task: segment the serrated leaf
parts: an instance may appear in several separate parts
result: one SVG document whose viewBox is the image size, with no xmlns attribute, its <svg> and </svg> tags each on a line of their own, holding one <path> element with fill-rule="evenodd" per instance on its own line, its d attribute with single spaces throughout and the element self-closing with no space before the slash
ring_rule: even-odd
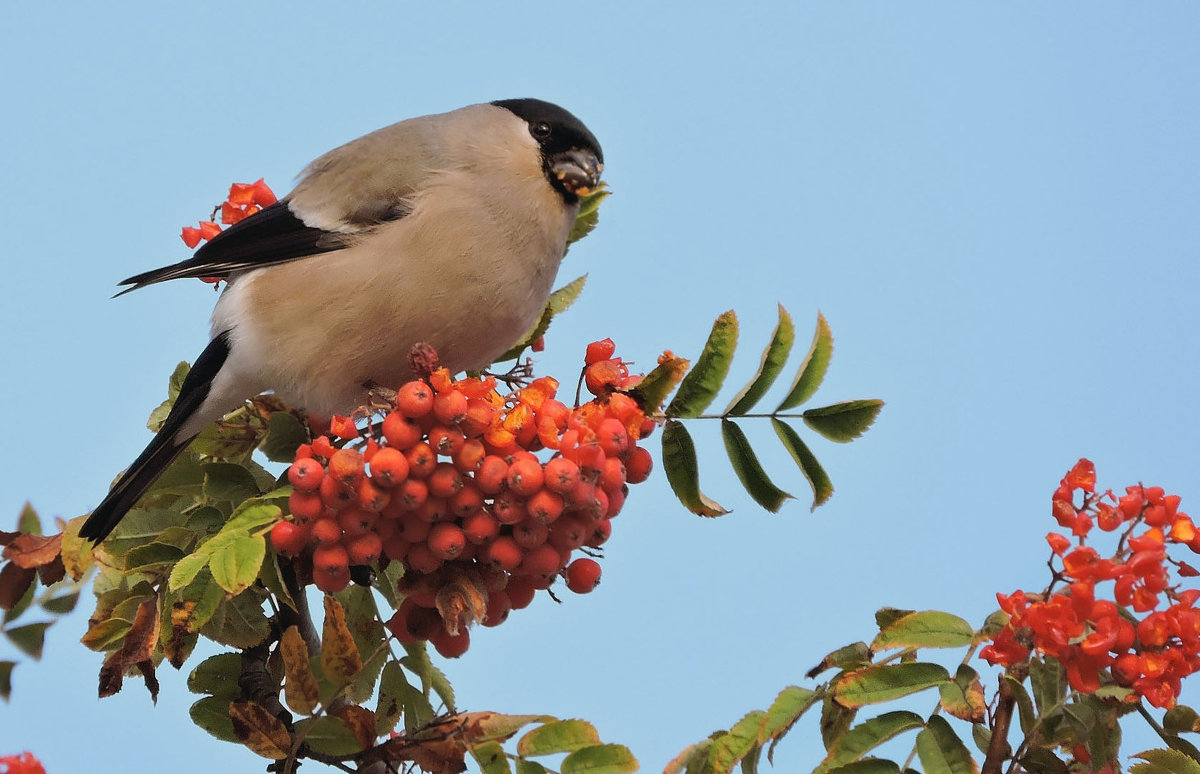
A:
<svg viewBox="0 0 1200 774">
<path fill-rule="evenodd" d="M 359 752 L 362 748 L 355 734 L 340 717 L 323 716 L 318 718 L 303 718 L 295 724 L 297 735 L 302 735 L 307 745 L 321 754 L 333 756 L 347 756 Z"/>
<path fill-rule="evenodd" d="M 935 715 L 928 720 L 925 728 L 917 735 L 916 748 L 925 774 L 978 774 L 978 768 L 965 745 L 945 719 Z"/>
<path fill-rule="evenodd" d="M 235 734 L 240 742 L 257 755 L 273 760 L 282 760 L 289 755 L 291 744 L 291 737 L 283 723 L 262 706 L 252 702 L 232 702 L 229 707 L 229 714 Z"/>
<path fill-rule="evenodd" d="M 4 629 L 3 633 L 18 649 L 35 660 L 40 660 L 44 646 L 45 632 L 51 623 L 45 622 Z"/>
<path fill-rule="evenodd" d="M 496 742 L 485 742 L 480 744 L 470 746 L 469 750 L 480 767 L 480 774 L 511 774 L 512 770 L 502 746 Z"/>
<path fill-rule="evenodd" d="M 617 744 L 602 744 L 579 749 L 567 755 L 560 767 L 561 774 L 627 774 L 639 770 L 639 763 L 627 747 Z"/>
<path fill-rule="evenodd" d="M 358 743 L 360 751 L 372 746 L 376 736 L 375 731 L 375 719 L 372 711 L 364 707 L 354 704 L 343 704 L 328 709 L 331 715 L 343 721 L 350 730 Z"/>
<path fill-rule="evenodd" d="M 240 464 L 219 462 L 211 462 L 203 464 L 204 478 L 204 495 L 210 501 L 240 503 L 259 494 L 258 485 L 252 474 Z"/>
<path fill-rule="evenodd" d="M 209 621 L 200 629 L 201 633 L 219 643 L 239 648 L 252 647 L 260 643 L 268 636 L 270 628 L 268 620 L 261 607 L 261 597 L 249 590 L 235 597 L 221 599 Z"/>
<path fill-rule="evenodd" d="M 708 407 L 719 391 L 728 373 L 737 344 L 738 326 L 736 315 L 730 310 L 720 315 L 715 321 L 704 347 L 693 368 L 684 376 L 676 393 L 665 412 L 667 416 L 687 418 L 699 416 Z"/>
<path fill-rule="evenodd" d="M 784 422 L 772 417 L 771 423 L 774 430 L 788 452 L 808 481 L 813 491 L 814 499 L 810 510 L 814 510 L 828 501 L 832 496 L 834 489 L 828 476 L 813 454 L 792 427 Z"/>
<path fill-rule="evenodd" d="M 214 579 L 225 591 L 232 595 L 237 595 L 254 584 L 266 555 L 266 540 L 260 536 L 239 535 L 234 540 L 211 555 L 209 565 Z"/>
<path fill-rule="evenodd" d="M 325 596 L 324 601 L 325 616 L 323 628 L 321 662 L 325 677 L 340 687 L 351 681 L 363 667 L 362 657 L 350 631 L 347 626 L 345 608 L 331 596 Z"/>
<path fill-rule="evenodd" d="M 1046 715 L 1066 697 L 1069 687 L 1065 671 L 1057 660 L 1050 656 L 1031 659 L 1029 665 L 1029 674 L 1033 700 L 1040 715 Z"/>
<path fill-rule="evenodd" d="M 814 774 L 820 774 L 859 759 L 869 751 L 900 734 L 924 726 L 922 718 L 914 713 L 906 711 L 892 711 L 870 719 L 861 724 L 850 729 L 834 742 L 825 760 L 814 770 Z"/>
<path fill-rule="evenodd" d="M 629 392 L 648 415 L 657 412 L 686 374 L 690 363 L 687 359 L 664 354 L 664 358 Z"/>
<path fill-rule="evenodd" d="M 282 518 L 283 512 L 278 505 L 256 497 L 244 501 L 235 509 L 220 531 L 224 534 L 253 533 L 261 528 L 271 525 Z"/>
<path fill-rule="evenodd" d="M 751 380 L 734 398 L 725 412 L 726 415 L 738 416 L 743 415 L 753 408 L 773 384 L 785 364 L 794 342 L 794 325 L 790 316 L 781 303 L 778 307 L 779 320 L 773 332 L 771 340 L 764 351 L 757 372 Z"/>
<path fill-rule="evenodd" d="M 1135 763 L 1129 767 L 1130 774 L 1200 774 L 1200 764 L 1182 752 L 1176 750 L 1160 748 L 1146 751 L 1132 756 L 1147 761 L 1143 763 Z"/>
<path fill-rule="evenodd" d="M 125 556 L 125 572 L 128 573 L 158 569 L 165 565 L 176 565 L 186 553 L 177 547 L 159 542 L 153 542 L 132 548 Z"/>
<path fill-rule="evenodd" d="M 814 395 L 822 382 L 827 371 L 833 353 L 833 341 L 830 327 L 822 313 L 818 312 L 817 324 L 812 342 L 809 349 L 801 363 L 799 369 L 787 395 L 775 410 L 779 412 L 802 404 Z"/>
<path fill-rule="evenodd" d="M 220 653 L 204 660 L 192 670 L 187 679 L 188 691 L 233 699 L 241 696 L 242 690 L 238 683 L 242 668 L 241 654 L 236 653 Z"/>
<path fill-rule="evenodd" d="M 713 517 L 729 513 L 720 504 L 709 498 L 700 491 L 698 478 L 699 474 L 695 446 L 686 428 L 678 420 L 668 420 L 664 426 L 661 439 L 663 467 L 669 483 L 676 496 L 684 506 L 697 515 Z"/>
<path fill-rule="evenodd" d="M 852 708 L 889 701 L 943 684 L 951 680 L 948 671 L 939 664 L 915 662 L 874 666 L 849 673 L 837 680 L 833 687 L 833 694 L 836 701 L 846 707 Z"/>
<path fill-rule="evenodd" d="M 168 589 L 175 592 L 190 585 L 198 573 L 208 565 L 209 557 L 208 552 L 189 554 L 178 561 L 168 577 Z"/>
<path fill-rule="evenodd" d="M 572 751 L 601 743 L 598 732 L 593 725 L 585 720 L 571 719 L 549 722 L 526 733 L 517 743 L 517 754 L 523 756 L 539 756 Z"/>
<path fill-rule="evenodd" d="M 1005 682 L 1015 701 L 1018 711 L 1018 720 L 1022 731 L 1028 735 L 1036 725 L 1037 721 L 1032 701 L 1022 682 L 1009 675 L 1005 674 L 999 678 Z"/>
<path fill-rule="evenodd" d="M 193 703 L 188 711 L 193 723 L 220 740 L 235 743 L 240 742 L 235 732 L 230 714 L 230 697 L 208 696 Z"/>
<path fill-rule="evenodd" d="M 388 661 L 382 668 L 379 683 L 379 697 L 374 716 L 376 722 L 375 731 L 377 736 L 384 736 L 394 730 L 402 713 L 404 692 L 412 690 L 398 662 Z"/>
<path fill-rule="evenodd" d="M 819 694 L 811 690 L 795 686 L 789 686 L 780 692 L 767 710 L 762 720 L 759 731 L 759 742 L 772 741 L 771 749 L 768 755 L 769 759 L 773 760 L 774 745 L 788 732 L 801 716 L 821 698 Z"/>
<path fill-rule="evenodd" d="M 881 650 L 902 647 L 929 648 L 966 647 L 974 641 L 974 631 L 970 624 L 958 616 L 938 611 L 929 610 L 910 613 L 883 627 L 871 645 L 872 649 Z"/>
<path fill-rule="evenodd" d="M 716 737 L 709 753 L 709 763 L 713 771 L 724 773 L 729 772 L 758 745 L 759 737 L 758 732 L 766 713 L 761 711 L 754 711 L 747 714 L 726 732 Z"/>
<path fill-rule="evenodd" d="M 806 410 L 802 415 L 803 421 L 813 430 L 829 440 L 841 443 L 849 442 L 861 436 L 875 421 L 884 404 L 880 399 L 844 401 L 823 407 Z"/>
<path fill-rule="evenodd" d="M 291 709 L 300 714 L 312 715 L 320 700 L 319 689 L 316 678 L 311 668 L 307 646 L 297 627 L 291 626 L 283 632 L 280 640 L 279 653 L 283 661 L 285 674 L 284 691 L 286 703 Z"/>
<path fill-rule="evenodd" d="M 777 487 L 765 472 L 741 428 L 731 420 L 722 419 L 721 424 L 722 435 L 727 454 L 737 476 L 746 490 L 758 505 L 775 514 L 789 498 L 794 500 L 793 496 Z"/>
<path fill-rule="evenodd" d="M 960 663 L 953 681 L 939 686 L 942 709 L 955 717 L 969 722 L 978 724 L 984 721 L 986 713 L 986 704 L 983 687 L 978 674 L 975 669 Z"/>
<path fill-rule="evenodd" d="M 297 448 L 308 441 L 308 432 L 295 416 L 285 411 L 275 411 L 269 416 L 266 435 L 258 447 L 270 461 L 292 463 Z"/>
</svg>

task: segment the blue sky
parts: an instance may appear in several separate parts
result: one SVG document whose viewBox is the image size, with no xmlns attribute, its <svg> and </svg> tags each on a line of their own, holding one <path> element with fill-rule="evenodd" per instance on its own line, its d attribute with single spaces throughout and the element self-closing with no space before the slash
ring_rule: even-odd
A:
<svg viewBox="0 0 1200 774">
<path fill-rule="evenodd" d="M 805 342 L 819 308 L 830 320 L 838 348 L 817 402 L 877 396 L 889 403 L 874 430 L 851 446 L 812 443 L 838 488 L 830 505 L 809 514 L 802 481 L 765 426 L 745 423 L 771 474 L 802 499 L 775 516 L 757 510 L 727 470 L 716 427 L 697 427 L 705 489 L 735 512 L 714 522 L 693 518 L 674 502 L 661 475 L 633 491 L 608 548 L 599 590 L 557 606 L 547 600 L 476 637 L 468 656 L 446 666 L 465 708 L 589 717 L 607 740 L 629 744 L 652 772 L 685 746 L 766 703 L 834 647 L 871 636 L 872 612 L 880 606 L 949 609 L 979 623 L 994 607 L 994 591 L 1042 587 L 1050 492 L 1080 455 L 1096 460 L 1102 487 L 1154 482 L 1182 495 L 1185 511 L 1199 499 L 1196 397 L 1200 218 L 1198 7 L 1193 4 L 763 3 L 742 9 L 698 3 L 528 4 L 181 4 L 112 2 L 98 5 L 7 4 L 0 12 L 0 68 L 6 115 L 0 147 L 0 249 L 6 292 L 0 311 L 0 400 L 10 431 L 0 450 L 0 519 L 12 520 L 27 498 L 47 517 L 83 514 L 145 443 L 144 417 L 162 399 L 171 369 L 203 348 L 214 293 L 198 282 L 173 282 L 111 301 L 118 279 L 186 257 L 177 230 L 203 216 L 233 182 L 264 177 L 282 193 L 305 163 L 332 146 L 403 118 L 509 96 L 536 96 L 568 106 L 601 138 L 613 191 L 598 230 L 567 257 L 559 278 L 591 275 L 583 299 L 551 329 L 541 371 L 569 374 L 588 340 L 613 336 L 622 355 L 648 365 L 664 347 L 694 357 L 715 315 L 736 308 L 744 335 L 728 394 L 751 375 L 780 301 L 792 311 Z M 53 627 L 44 661 L 17 668 L 13 701 L 0 707 L 0 754 L 32 748 L 53 771 L 120 770 L 135 762 L 170 760 L 179 773 L 255 765 L 248 754 L 189 725 L 184 680 L 167 674 L 157 708 L 133 686 L 114 699 L 94 699 L 100 658 L 81 647 L 84 611 Z M 778 753 L 780 772 L 814 766 L 822 755 L 814 720 L 804 720 Z M 1153 744 L 1141 729 L 1129 734 L 1128 752 Z"/>
</svg>

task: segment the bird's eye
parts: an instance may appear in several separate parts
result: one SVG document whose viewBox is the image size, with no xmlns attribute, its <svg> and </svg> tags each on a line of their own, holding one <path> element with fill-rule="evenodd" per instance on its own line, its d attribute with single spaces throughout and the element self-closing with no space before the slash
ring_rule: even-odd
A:
<svg viewBox="0 0 1200 774">
<path fill-rule="evenodd" d="M 550 136 L 552 131 L 550 124 L 543 121 L 532 124 L 530 128 L 531 133 L 536 139 L 543 140 Z"/>
</svg>

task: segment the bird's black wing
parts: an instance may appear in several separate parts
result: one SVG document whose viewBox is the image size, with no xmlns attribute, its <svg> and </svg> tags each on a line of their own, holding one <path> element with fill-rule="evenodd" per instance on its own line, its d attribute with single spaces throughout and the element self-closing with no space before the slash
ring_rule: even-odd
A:
<svg viewBox="0 0 1200 774">
<path fill-rule="evenodd" d="M 179 263 L 133 276 L 118 284 L 131 286 L 116 295 L 120 295 L 145 286 L 176 278 L 225 277 L 236 271 L 273 265 L 344 248 L 353 234 L 338 233 L 308 226 L 290 210 L 286 200 L 282 200 L 224 230 L 198 249 L 191 258 Z"/>
</svg>

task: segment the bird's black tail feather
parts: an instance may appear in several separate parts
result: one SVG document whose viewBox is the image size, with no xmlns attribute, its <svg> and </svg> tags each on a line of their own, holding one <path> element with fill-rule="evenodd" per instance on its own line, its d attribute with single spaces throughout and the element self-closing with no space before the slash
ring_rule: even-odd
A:
<svg viewBox="0 0 1200 774">
<path fill-rule="evenodd" d="M 170 464 L 186 447 L 192 436 L 180 437 L 181 429 L 199 408 L 209 394 L 212 382 L 229 354 L 229 332 L 225 331 L 214 338 L 198 358 L 182 384 L 179 395 L 162 427 L 147 447 L 124 473 L 101 503 L 95 508 L 80 530 L 80 536 L 98 543 L 110 534 L 130 508 L 134 506 Z"/>
</svg>

